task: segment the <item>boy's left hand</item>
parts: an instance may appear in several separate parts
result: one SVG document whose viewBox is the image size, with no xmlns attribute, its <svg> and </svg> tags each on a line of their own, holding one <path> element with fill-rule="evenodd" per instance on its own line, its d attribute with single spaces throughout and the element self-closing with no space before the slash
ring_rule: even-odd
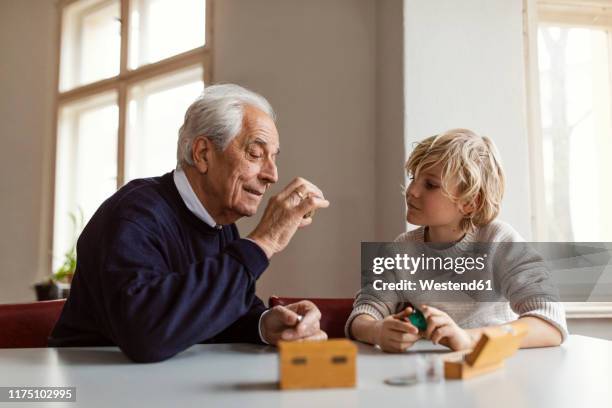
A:
<svg viewBox="0 0 612 408">
<path fill-rule="evenodd" d="M 436 308 L 422 304 L 421 310 L 427 322 L 427 328 L 424 334 L 425 338 L 430 340 L 435 344 L 440 344 L 456 351 L 470 349 L 475 346 L 475 341 L 466 330 L 462 329 L 455 323 L 453 319 L 444 312 Z"/>
</svg>

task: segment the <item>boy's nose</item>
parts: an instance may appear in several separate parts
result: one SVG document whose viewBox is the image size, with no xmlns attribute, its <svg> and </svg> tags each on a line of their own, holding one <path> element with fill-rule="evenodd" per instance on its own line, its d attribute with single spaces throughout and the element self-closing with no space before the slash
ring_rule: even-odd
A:
<svg viewBox="0 0 612 408">
<path fill-rule="evenodd" d="M 409 196 L 414 197 L 418 197 L 418 192 L 419 194 L 418 188 L 414 182 L 413 180 L 408 186 L 407 190 L 406 191 L 406 196 L 409 197 Z"/>
</svg>

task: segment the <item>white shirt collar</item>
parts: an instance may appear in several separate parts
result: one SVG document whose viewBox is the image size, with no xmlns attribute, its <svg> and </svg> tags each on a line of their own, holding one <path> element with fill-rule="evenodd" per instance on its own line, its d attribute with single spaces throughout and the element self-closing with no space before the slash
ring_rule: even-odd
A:
<svg viewBox="0 0 612 408">
<path fill-rule="evenodd" d="M 174 170 L 173 179 L 177 189 L 181 197 L 189 210 L 200 219 L 213 228 L 221 228 L 222 226 L 217 224 L 205 208 L 194 192 L 189 182 L 185 173 L 182 169 Z"/>
</svg>

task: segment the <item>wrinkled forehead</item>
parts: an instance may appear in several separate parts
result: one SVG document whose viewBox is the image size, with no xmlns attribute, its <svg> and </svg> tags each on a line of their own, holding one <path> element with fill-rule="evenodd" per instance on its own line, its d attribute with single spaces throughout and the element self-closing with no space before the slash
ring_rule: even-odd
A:
<svg viewBox="0 0 612 408">
<path fill-rule="evenodd" d="M 254 143 L 258 144 L 272 152 L 278 152 L 280 149 L 280 144 L 278 131 L 274 122 L 270 116 L 256 107 L 249 106 L 245 106 L 243 117 L 242 130 L 238 140 L 245 146 Z"/>
</svg>

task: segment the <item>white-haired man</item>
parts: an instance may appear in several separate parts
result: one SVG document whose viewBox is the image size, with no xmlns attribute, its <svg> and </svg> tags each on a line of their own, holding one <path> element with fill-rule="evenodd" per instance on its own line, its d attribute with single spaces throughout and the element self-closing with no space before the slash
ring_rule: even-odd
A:
<svg viewBox="0 0 612 408">
<path fill-rule="evenodd" d="M 184 123 L 179 132 L 176 170 L 160 177 L 133 180 L 103 203 L 81 234 L 77 248 L 77 269 L 69 297 L 49 340 L 49 346 L 117 345 L 132 361 L 152 362 L 166 359 L 196 343 L 207 342 L 261 342 L 276 344 L 279 340 L 325 339 L 326 335 L 319 327 L 320 313 L 314 304 L 304 301 L 285 307 L 280 306 L 267 310 L 255 293 L 255 282 L 267 267 L 271 256 L 284 249 L 298 228 L 311 224 L 311 212 L 329 205 L 319 188 L 306 180 L 297 178 L 270 200 L 259 224 L 247 238 L 241 240 L 234 222 L 240 218 L 254 215 L 267 188 L 278 180 L 276 160 L 280 150 L 273 109 L 263 97 L 236 85 L 211 85 L 187 110 Z"/>
</svg>

